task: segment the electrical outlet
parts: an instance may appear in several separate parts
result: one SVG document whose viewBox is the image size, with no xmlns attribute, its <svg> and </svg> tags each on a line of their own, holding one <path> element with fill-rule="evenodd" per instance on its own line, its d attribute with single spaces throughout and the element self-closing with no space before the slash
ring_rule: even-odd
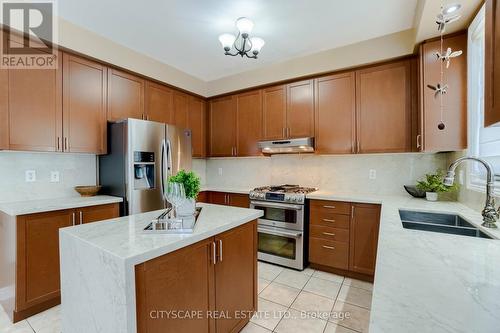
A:
<svg viewBox="0 0 500 333">
<path fill-rule="evenodd" d="M 34 170 L 26 170 L 25 173 L 25 182 L 35 182 L 36 180 L 36 171 Z"/>
<path fill-rule="evenodd" d="M 223 175 L 223 169 L 219 167 L 218 170 L 218 175 L 221 176 Z"/>
<path fill-rule="evenodd" d="M 371 180 L 375 180 L 377 178 L 376 171 L 375 169 L 370 169 L 369 172 L 369 179 Z"/>
<path fill-rule="evenodd" d="M 50 182 L 59 182 L 60 180 L 60 175 L 59 171 L 51 171 L 50 174 Z"/>
</svg>

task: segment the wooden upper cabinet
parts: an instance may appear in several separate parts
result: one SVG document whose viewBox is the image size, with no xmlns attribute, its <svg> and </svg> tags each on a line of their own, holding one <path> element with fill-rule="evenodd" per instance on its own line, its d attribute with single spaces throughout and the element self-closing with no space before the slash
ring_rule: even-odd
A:
<svg viewBox="0 0 500 333">
<path fill-rule="evenodd" d="M 73 221 L 73 210 L 63 210 L 61 211 L 51 212 L 19 216 L 17 219 L 17 251 L 16 256 L 17 260 L 16 269 L 16 311 L 20 311 L 60 296 L 59 242 L 59 229 L 65 227 L 71 226 Z"/>
<path fill-rule="evenodd" d="M 145 81 L 139 77 L 114 69 L 108 69 L 108 112 L 107 119 L 110 121 L 115 121 L 128 118 L 144 119 L 144 99 Z"/>
<path fill-rule="evenodd" d="M 357 120 L 357 153 L 398 152 L 411 151 L 411 129 L 412 125 L 411 114 L 412 102 L 411 93 L 411 60 L 404 60 L 379 66 L 371 67 L 362 70 L 356 71 L 356 98 Z"/>
<path fill-rule="evenodd" d="M 316 79 L 316 103 L 315 107 L 316 111 L 315 141 L 316 152 L 320 154 L 348 154 L 354 152 L 355 142 L 355 113 L 356 109 L 355 100 L 355 75 L 353 71 L 348 73 L 328 76 Z"/>
<path fill-rule="evenodd" d="M 310 137 L 314 136 L 314 89 L 313 80 L 302 81 L 287 85 L 287 137 L 293 138 L 302 137 Z"/>
<path fill-rule="evenodd" d="M 174 102 L 173 115 L 173 124 L 181 128 L 188 128 L 188 124 L 189 102 L 190 96 L 184 93 L 178 91 L 174 91 L 174 95 L 173 98 Z"/>
<path fill-rule="evenodd" d="M 439 130 L 437 125 L 441 122 L 440 97 L 427 85 L 436 86 L 440 81 L 440 62 L 435 55 L 441 52 L 439 40 L 423 43 L 420 48 L 421 66 L 420 76 L 422 99 L 420 114 L 421 119 L 418 144 L 420 150 L 427 151 L 444 151 L 461 150 L 467 148 L 467 33 L 444 38 L 443 48 L 444 52 L 449 47 L 453 51 L 462 50 L 463 54 L 459 57 L 451 59 L 449 68 L 444 68 L 444 80 L 448 87 L 447 93 L 443 97 L 444 110 L 442 119 L 445 125 L 445 130 Z"/>
<path fill-rule="evenodd" d="M 206 133 L 207 103 L 200 98 L 195 97 L 191 96 L 189 100 L 188 123 L 188 127 L 192 132 L 192 153 L 194 157 L 202 158 L 206 156 Z"/>
<path fill-rule="evenodd" d="M 484 96 L 485 118 L 485 126 L 496 125 L 496 126 L 500 125 L 500 2 L 497 0 L 486 0 L 485 3 L 485 92 Z"/>
<path fill-rule="evenodd" d="M 146 119 L 148 120 L 160 122 L 165 123 L 171 123 L 172 119 L 173 107 L 173 90 L 165 86 L 148 81 L 146 83 L 145 97 L 146 107 Z"/>
<path fill-rule="evenodd" d="M 257 255 L 256 222 L 254 221 L 216 236 L 215 241 L 217 245 L 218 253 L 217 251 L 218 262 L 215 266 L 215 309 L 220 313 L 224 312 L 231 314 L 225 318 L 216 319 L 216 332 L 220 333 L 233 332 L 239 332 L 248 320 L 248 318 L 243 318 L 233 315 L 238 311 L 245 311 L 249 314 L 257 309 L 257 292 L 256 288 L 257 276 Z"/>
<path fill-rule="evenodd" d="M 262 106 L 263 118 L 262 127 L 262 139 L 269 140 L 281 139 L 285 137 L 286 125 L 286 86 L 277 86 L 262 90 L 262 97 L 263 101 Z"/>
<path fill-rule="evenodd" d="M 9 121 L 8 112 L 8 70 L 0 69 L 0 149 L 8 149 L 9 143 L 9 128 L 8 119 Z"/>
<path fill-rule="evenodd" d="M 378 238 L 380 219 L 380 205 L 358 204 L 353 204 L 353 215 L 351 216 L 350 237 L 349 262 L 349 270 L 363 274 L 374 275 L 375 271 L 376 256 L 377 252 Z"/>
<path fill-rule="evenodd" d="M 260 151 L 258 147 L 258 142 L 262 136 L 262 90 L 257 90 L 237 95 L 236 97 L 237 129 L 236 131 L 237 135 L 237 156 L 257 156 L 261 155 Z"/>
<path fill-rule="evenodd" d="M 62 151 L 62 60 L 62 54 L 58 52 L 59 67 L 53 70 L 43 69 L 9 70 L 8 79 L 9 101 L 8 105 L 9 115 L 9 149 L 14 150 L 41 151 Z"/>
<path fill-rule="evenodd" d="M 63 147 L 64 151 L 72 152 L 93 153 L 101 154 L 106 153 L 106 116 L 107 82 L 107 68 L 101 64 L 68 54 L 64 54 L 63 59 Z"/>
<path fill-rule="evenodd" d="M 209 120 L 209 155 L 214 157 L 235 156 L 236 131 L 236 103 L 232 95 L 227 97 L 218 98 L 210 101 Z"/>
</svg>

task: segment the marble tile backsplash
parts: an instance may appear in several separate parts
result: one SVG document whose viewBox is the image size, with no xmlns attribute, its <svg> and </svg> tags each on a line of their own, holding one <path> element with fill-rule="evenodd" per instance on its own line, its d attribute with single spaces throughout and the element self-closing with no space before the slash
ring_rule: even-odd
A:
<svg viewBox="0 0 500 333">
<path fill-rule="evenodd" d="M 0 202 L 9 202 L 25 200 L 48 199 L 53 198 L 73 196 L 78 196 L 78 193 L 74 191 L 73 187 L 79 185 L 96 185 L 96 156 L 89 154 L 43 153 L 7 152 L 0 152 Z M 36 182 L 25 182 L 25 170 L 36 170 Z M 60 175 L 60 182 L 50 182 L 50 175 L 51 171 L 59 171 Z"/>
<path fill-rule="evenodd" d="M 404 193 L 403 184 L 413 184 L 426 173 L 446 168 L 447 154 L 433 154 L 407 153 L 402 154 L 339 155 L 333 156 L 303 155 L 275 155 L 271 157 L 245 158 L 222 158 L 208 159 L 206 163 L 206 185 L 214 187 L 243 188 L 252 188 L 258 186 L 271 184 L 292 183 L 307 186 L 317 187 L 324 190 L 388 194 L 397 194 Z M 375 170 L 377 179 L 369 179 L 370 170 Z"/>
</svg>

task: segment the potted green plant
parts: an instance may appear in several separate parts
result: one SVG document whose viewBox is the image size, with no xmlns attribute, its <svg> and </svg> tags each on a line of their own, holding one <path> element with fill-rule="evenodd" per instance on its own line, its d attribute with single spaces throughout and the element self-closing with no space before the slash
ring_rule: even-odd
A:
<svg viewBox="0 0 500 333">
<path fill-rule="evenodd" d="M 185 192 L 186 199 L 177 208 L 177 214 L 180 216 L 187 216 L 195 214 L 196 204 L 196 199 L 200 191 L 200 177 L 196 175 L 192 170 L 188 172 L 184 170 L 180 170 L 176 175 L 169 177 L 168 182 L 175 182 L 183 184 Z"/>
<path fill-rule="evenodd" d="M 420 190 L 426 192 L 426 199 L 429 201 L 438 201 L 438 193 L 443 193 L 452 191 L 456 189 L 456 185 L 448 186 L 443 184 L 443 180 L 445 176 L 444 172 L 442 170 L 438 170 L 435 174 L 426 174 L 424 180 L 418 181 L 416 187 Z"/>
</svg>

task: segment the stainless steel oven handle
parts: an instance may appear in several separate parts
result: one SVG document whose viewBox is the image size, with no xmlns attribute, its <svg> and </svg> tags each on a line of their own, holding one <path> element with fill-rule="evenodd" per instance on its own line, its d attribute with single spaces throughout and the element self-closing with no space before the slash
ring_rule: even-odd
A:
<svg viewBox="0 0 500 333">
<path fill-rule="evenodd" d="M 251 205 L 256 206 L 266 207 L 273 208 L 282 208 L 296 210 L 298 211 L 303 209 L 303 206 L 299 205 L 288 204 L 284 204 L 271 202 L 251 201 Z"/>
<path fill-rule="evenodd" d="M 272 235 L 283 236 L 295 238 L 301 238 L 302 236 L 302 232 L 290 232 L 273 229 L 261 227 L 258 227 L 258 232 Z"/>
</svg>

